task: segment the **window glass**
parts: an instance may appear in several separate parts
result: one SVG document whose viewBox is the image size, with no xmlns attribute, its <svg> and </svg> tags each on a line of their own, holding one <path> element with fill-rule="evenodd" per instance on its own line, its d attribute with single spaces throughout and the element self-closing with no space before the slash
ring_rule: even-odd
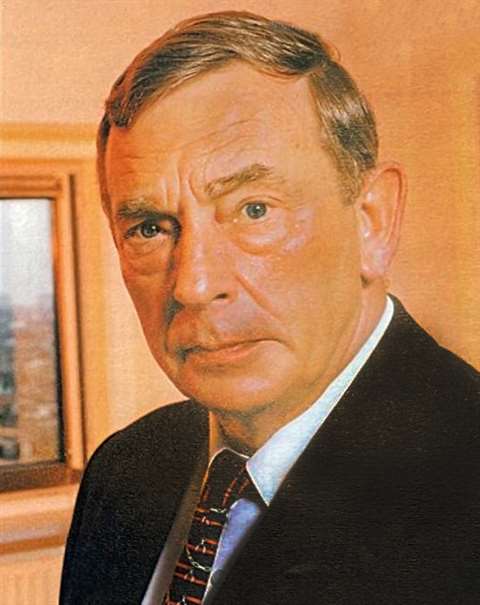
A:
<svg viewBox="0 0 480 605">
<path fill-rule="evenodd" d="M 54 275 L 54 253 L 52 233 L 54 201 L 48 199 L 0 199 L 0 466 L 62 460 L 60 399 L 55 308 Z"/>
</svg>

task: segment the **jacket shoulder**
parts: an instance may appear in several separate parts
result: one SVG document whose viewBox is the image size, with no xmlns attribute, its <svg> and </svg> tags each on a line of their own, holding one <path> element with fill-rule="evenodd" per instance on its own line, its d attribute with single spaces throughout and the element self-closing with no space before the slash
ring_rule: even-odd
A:
<svg viewBox="0 0 480 605">
<path fill-rule="evenodd" d="M 480 421 L 480 375 L 478 371 L 459 357 L 442 346 L 416 323 L 399 302 L 395 299 L 395 315 L 377 351 L 372 354 L 374 383 L 385 397 L 387 412 L 384 422 L 392 421 L 392 426 L 402 426 L 405 430 L 400 432 L 403 441 L 419 439 L 426 445 L 431 441 L 446 445 L 455 443 L 462 451 L 469 445 L 478 448 L 478 425 Z"/>
<path fill-rule="evenodd" d="M 61 603 L 109 603 L 140 602 L 146 582 L 168 533 L 175 510 L 208 435 L 208 414 L 194 403 L 188 401 L 166 406 L 152 412 L 112 435 L 99 446 L 90 459 L 84 472 L 67 541 L 62 579 Z M 123 590 L 125 586 L 134 587 L 137 592 L 128 596 L 126 601 Z"/>
<path fill-rule="evenodd" d="M 190 433 L 203 434 L 207 420 L 205 411 L 194 402 L 187 400 L 166 405 L 147 414 L 106 438 L 97 448 L 91 456 L 87 467 L 88 471 L 105 469 L 111 471 L 112 458 L 115 462 L 115 467 L 122 459 L 128 459 L 130 466 L 135 459 L 150 457 L 154 453 L 168 459 L 168 455 L 182 436 Z"/>
<path fill-rule="evenodd" d="M 441 345 L 416 322 L 405 309 L 398 299 L 392 296 L 395 306 L 395 313 L 391 325 L 387 331 L 380 347 L 384 356 L 395 360 L 396 371 L 406 369 L 412 374 L 412 378 L 419 378 L 423 375 L 425 380 L 448 384 L 463 389 L 478 388 L 480 381 L 480 373 L 473 367 L 458 356 Z"/>
</svg>

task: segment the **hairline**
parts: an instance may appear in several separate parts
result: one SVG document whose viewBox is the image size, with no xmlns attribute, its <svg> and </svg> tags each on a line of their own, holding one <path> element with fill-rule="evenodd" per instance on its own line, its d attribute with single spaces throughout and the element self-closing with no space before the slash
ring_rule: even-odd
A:
<svg viewBox="0 0 480 605">
<path fill-rule="evenodd" d="M 179 80 L 165 87 L 160 87 L 149 95 L 138 108 L 127 125 L 121 126 L 109 122 L 108 132 L 103 135 L 104 122 L 108 115 L 106 111 L 100 123 L 97 134 L 97 172 L 101 190 L 102 206 L 107 216 L 111 219 L 111 201 L 107 186 L 106 175 L 106 161 L 107 149 L 112 129 L 115 128 L 121 131 L 128 131 L 134 128 L 137 119 L 154 104 L 173 92 L 182 85 L 224 68 L 235 62 L 244 62 L 260 73 L 269 76 L 292 80 L 297 79 L 305 79 L 307 83 L 307 89 L 313 103 L 312 109 L 319 127 L 319 141 L 320 149 L 324 150 L 330 158 L 336 171 L 344 202 L 348 204 L 353 201 L 352 188 L 352 182 L 358 193 L 360 183 L 357 182 L 360 175 L 353 176 L 342 163 L 337 152 L 336 147 L 324 122 L 319 105 L 319 94 L 315 89 L 314 81 L 315 75 L 315 70 L 300 74 L 287 74 L 279 72 L 262 64 L 257 64 L 251 61 L 235 57 L 226 61 L 222 65 L 210 66 L 196 74 Z"/>
</svg>

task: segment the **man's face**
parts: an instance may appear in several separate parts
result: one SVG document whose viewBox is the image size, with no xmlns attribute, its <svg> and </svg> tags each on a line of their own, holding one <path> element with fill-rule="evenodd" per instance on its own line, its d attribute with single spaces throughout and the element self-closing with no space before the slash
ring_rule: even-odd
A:
<svg viewBox="0 0 480 605">
<path fill-rule="evenodd" d="M 313 401 L 351 356 L 351 344 L 359 319 L 362 290 L 360 274 L 359 241 L 355 208 L 343 202 L 337 171 L 322 145 L 322 135 L 306 80 L 277 78 L 238 63 L 188 82 L 144 110 L 130 130 L 112 129 L 106 155 L 106 178 L 111 200 L 111 222 L 124 278 L 155 359 L 181 391 L 212 409 L 254 413 L 274 404 L 280 416 Z"/>
</svg>

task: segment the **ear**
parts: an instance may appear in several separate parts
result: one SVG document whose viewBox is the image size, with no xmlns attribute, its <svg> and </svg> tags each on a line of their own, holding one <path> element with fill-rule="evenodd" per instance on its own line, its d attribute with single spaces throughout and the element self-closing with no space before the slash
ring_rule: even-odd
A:
<svg viewBox="0 0 480 605">
<path fill-rule="evenodd" d="M 385 276 L 398 244 L 406 196 L 406 179 L 402 167 L 396 163 L 391 162 L 380 164 L 367 174 L 361 193 L 355 202 L 360 240 L 361 258 L 361 276 L 364 283 L 368 284 L 377 279 Z"/>
</svg>

